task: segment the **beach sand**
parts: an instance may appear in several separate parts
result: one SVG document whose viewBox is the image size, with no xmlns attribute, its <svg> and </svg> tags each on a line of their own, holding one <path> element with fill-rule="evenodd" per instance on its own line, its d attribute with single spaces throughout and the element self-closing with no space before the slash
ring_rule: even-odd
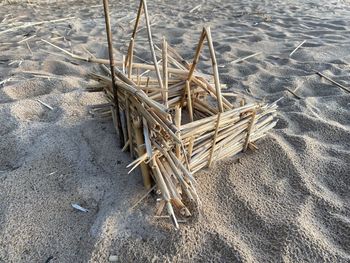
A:
<svg viewBox="0 0 350 263">
<path fill-rule="evenodd" d="M 313 70 L 319 71 L 347 87 L 350 82 L 350 12 L 349 1 L 291 1 L 285 0 L 267 1 L 165 1 L 155 0 L 148 3 L 155 44 L 159 44 L 163 35 L 187 60 L 191 61 L 203 26 L 211 25 L 221 80 L 228 85 L 224 93 L 237 92 L 248 98 L 254 98 L 271 102 L 281 97 L 277 127 L 266 137 L 258 142 L 259 151 L 250 151 L 239 159 L 229 158 L 219 162 L 211 169 L 197 173 L 198 189 L 203 205 L 177 232 L 168 220 L 154 218 L 157 195 L 151 195 L 134 209 L 130 209 L 145 193 L 139 171 L 127 174 L 126 165 L 131 161 L 129 154 L 121 152 L 112 120 L 94 119 L 88 113 L 90 106 L 107 102 L 102 94 L 85 92 L 90 81 L 85 74 L 98 70 L 98 66 L 64 57 L 62 53 L 39 40 L 44 39 L 77 54 L 88 56 L 84 47 L 99 57 L 107 58 L 105 27 L 101 1 L 47 1 L 3 1 L 0 5 L 0 236 L 0 262 L 108 262 L 109 255 L 116 255 L 119 262 L 350 262 L 350 95 L 335 85 L 315 74 Z M 137 1 L 113 1 L 111 6 L 114 41 L 117 59 L 126 52 L 138 5 Z M 136 40 L 136 56 L 151 61 L 143 25 Z M 36 22 L 73 17 L 67 20 L 19 29 L 5 33 L 1 32 L 19 21 Z M 209 55 L 206 48 L 199 66 L 206 73 L 212 72 Z M 240 63 L 229 63 L 257 52 L 263 53 Z M 90 211 L 85 214 L 71 207 L 75 202 Z M 305 44 L 290 57 L 290 53 L 305 39 Z M 51 106 L 52 110 L 39 103 L 37 99 Z M 299 98 L 292 95 L 287 89 L 294 90 Z M 27 42 L 17 42 L 32 36 Z"/>
</svg>

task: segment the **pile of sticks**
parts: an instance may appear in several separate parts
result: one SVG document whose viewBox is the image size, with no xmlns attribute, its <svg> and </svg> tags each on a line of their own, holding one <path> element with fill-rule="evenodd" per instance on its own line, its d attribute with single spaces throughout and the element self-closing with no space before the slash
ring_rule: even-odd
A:
<svg viewBox="0 0 350 263">
<path fill-rule="evenodd" d="M 187 217 L 191 215 L 190 207 L 201 204 L 196 188 L 197 182 L 193 175 L 205 167 L 211 167 L 215 161 L 251 149 L 258 149 L 254 143 L 276 125 L 275 119 L 277 104 L 247 103 L 243 100 L 236 107 L 221 94 L 221 87 L 215 53 L 209 26 L 203 29 L 192 63 L 188 63 L 164 38 L 161 48 L 155 48 L 149 23 L 146 1 L 141 0 L 134 28 L 124 61 L 114 61 L 111 48 L 110 61 L 96 58 L 91 54 L 89 58 L 80 57 L 51 44 L 77 59 L 100 63 L 106 75 L 91 73 L 90 77 L 98 82 L 87 89 L 92 92 L 105 92 L 110 103 L 94 109 L 95 114 L 101 116 L 111 114 L 122 143 L 123 151 L 129 150 L 130 154 L 135 160 L 128 165 L 133 171 L 137 166 L 141 168 L 144 184 L 147 189 L 157 189 L 162 197 L 158 210 L 159 215 L 165 206 L 174 227 L 178 228 L 177 216 Z M 153 64 L 139 63 L 134 62 L 134 48 L 136 33 L 142 13 L 144 13 Z M 204 43 L 208 44 L 214 74 L 205 74 L 196 69 Z M 111 38 L 108 15 L 106 25 L 110 43 Z M 104 64 L 111 64 L 111 69 L 107 68 Z M 108 14 L 108 5 L 105 5 L 106 14 Z"/>
</svg>

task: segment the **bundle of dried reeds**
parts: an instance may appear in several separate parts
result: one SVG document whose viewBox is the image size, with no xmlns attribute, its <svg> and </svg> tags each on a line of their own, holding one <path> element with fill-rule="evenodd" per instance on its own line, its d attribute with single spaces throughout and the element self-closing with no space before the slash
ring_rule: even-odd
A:
<svg viewBox="0 0 350 263">
<path fill-rule="evenodd" d="M 254 142 L 265 135 L 276 123 L 275 118 L 277 106 L 276 102 L 271 104 L 257 103 L 242 104 L 237 108 L 221 95 L 221 86 L 210 27 L 203 28 L 192 64 L 185 61 L 178 52 L 163 39 L 162 47 L 155 51 L 149 21 L 146 0 L 141 0 L 134 28 L 125 60 L 113 62 L 112 73 L 106 66 L 110 61 L 93 57 L 86 58 L 77 56 L 50 44 L 76 59 L 93 62 L 100 63 L 107 74 L 113 73 L 116 77 L 114 82 L 109 76 L 93 73 L 89 74 L 91 78 L 97 81 L 96 85 L 89 87 L 88 91 L 105 92 L 110 102 L 110 112 L 104 104 L 102 113 L 111 112 L 117 129 L 123 136 L 124 145 L 123 150 L 129 150 L 131 155 L 135 160 L 127 166 L 133 171 L 137 166 L 141 168 L 144 184 L 147 189 L 151 189 L 153 183 L 161 194 L 162 201 L 157 213 L 158 217 L 164 207 L 176 228 L 178 227 L 177 216 L 191 216 L 188 204 L 200 205 L 200 200 L 196 190 L 196 181 L 193 174 L 221 159 L 249 149 L 257 149 Z M 134 62 L 134 52 L 137 28 L 143 12 L 144 13 L 153 64 L 138 63 Z M 196 68 L 206 39 L 208 45 L 213 69 L 213 75 L 203 74 Z M 119 70 L 117 66 L 122 66 L 126 71 Z M 158 65 L 158 59 L 162 59 L 162 65 Z M 117 125 L 117 119 L 121 124 Z"/>
</svg>

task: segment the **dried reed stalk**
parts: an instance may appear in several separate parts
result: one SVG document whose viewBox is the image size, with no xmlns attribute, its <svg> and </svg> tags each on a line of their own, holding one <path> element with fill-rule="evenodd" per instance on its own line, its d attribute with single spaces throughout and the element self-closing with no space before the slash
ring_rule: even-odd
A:
<svg viewBox="0 0 350 263">
<path fill-rule="evenodd" d="M 193 118 L 193 110 L 192 105 L 191 92 L 190 83 L 187 79 L 186 81 L 186 86 L 185 84 L 186 89 L 187 99 L 187 106 L 189 113 L 190 120 L 192 123 L 194 119 Z"/>
<path fill-rule="evenodd" d="M 118 87 L 115 83 L 114 61 L 113 49 L 112 42 L 112 34 L 110 24 L 109 9 L 109 5 L 108 0 L 103 0 L 104 11 L 105 17 L 106 31 L 107 35 L 108 47 L 110 64 L 113 93 L 115 107 L 117 120 L 117 124 L 119 135 L 119 137 L 121 148 L 124 144 L 124 138 L 123 134 L 124 134 L 122 127 L 120 116 L 119 106 L 118 91 Z"/>
<path fill-rule="evenodd" d="M 132 73 L 133 57 L 134 49 L 134 40 L 135 39 L 131 38 L 130 45 L 130 51 L 128 65 L 128 77 L 130 80 Z"/>
<path fill-rule="evenodd" d="M 246 140 L 244 145 L 243 149 L 244 153 L 247 149 L 249 143 L 251 132 L 253 131 L 255 122 L 256 112 L 257 111 L 254 111 L 251 117 L 251 120 L 248 127 Z"/>
<path fill-rule="evenodd" d="M 321 73 L 322 72 L 315 71 L 315 73 L 329 81 L 342 89 L 347 92 L 350 93 L 350 90 L 346 87 L 335 81 Z"/>
<path fill-rule="evenodd" d="M 206 34 L 207 39 L 211 57 L 214 76 L 215 86 L 217 99 L 218 101 L 218 108 L 220 112 L 223 112 L 224 110 L 222 100 L 221 92 L 221 88 L 219 78 L 218 68 L 217 64 L 216 57 L 211 34 L 210 27 L 206 27 L 208 28 L 205 28 Z"/>
<path fill-rule="evenodd" d="M 0 35 L 11 32 L 16 31 L 16 30 L 25 28 L 30 27 L 36 26 L 44 24 L 55 23 L 64 21 L 68 20 L 75 19 L 75 17 L 66 17 L 68 18 L 64 18 L 58 19 L 45 21 L 35 22 L 29 22 L 22 25 L 17 26 L 9 28 L 5 30 L 0 32 Z"/>
<path fill-rule="evenodd" d="M 163 93 L 163 97 L 164 103 L 167 108 L 169 107 L 168 102 L 168 64 L 167 43 L 164 37 L 163 40 L 162 52 L 163 70 L 163 86 L 164 90 Z"/>
<path fill-rule="evenodd" d="M 125 100 L 126 116 L 127 126 L 129 145 L 130 157 L 133 157 L 133 139 L 132 130 L 133 132 L 132 123 L 132 119 L 130 109 L 130 102 L 128 96 L 129 95 L 125 95 Z"/>
<path fill-rule="evenodd" d="M 245 56 L 247 57 L 239 58 L 231 62 L 230 63 L 230 64 L 239 63 L 244 61 L 248 59 L 259 55 L 263 53 L 262 52 L 259 52 L 255 53 L 251 55 Z"/>
<path fill-rule="evenodd" d="M 173 209 L 171 203 L 169 191 L 165 182 L 162 174 L 160 171 L 160 169 L 156 161 L 153 161 L 152 168 L 154 172 L 155 177 L 158 185 L 162 193 L 163 198 L 166 202 L 166 205 L 168 213 L 176 229 L 178 229 L 179 228 L 177 220 Z"/>
<path fill-rule="evenodd" d="M 217 120 L 216 124 L 215 131 L 213 139 L 213 142 L 209 157 L 208 166 L 209 167 L 211 167 L 212 163 L 213 153 L 214 153 L 217 140 L 218 130 L 219 132 L 220 122 L 221 114 L 220 112 L 217 116 Z"/>
<path fill-rule="evenodd" d="M 181 114 L 182 110 L 180 106 L 181 105 L 176 105 L 175 108 L 175 117 L 174 121 L 178 131 L 177 130 L 176 135 L 181 141 L 180 135 L 179 128 L 180 130 L 181 124 Z M 181 156 L 181 144 L 177 143 L 176 146 L 175 150 L 177 158 L 180 158 Z"/>
<path fill-rule="evenodd" d="M 162 79 L 157 61 L 156 55 L 155 54 L 154 47 L 151 30 L 150 24 L 149 17 L 148 13 L 146 0 L 140 0 L 143 1 L 143 6 L 146 23 L 146 25 L 150 49 L 152 56 L 154 64 L 154 66 L 158 80 L 160 88 L 163 89 L 164 89 Z"/>
<path fill-rule="evenodd" d="M 141 120 L 138 118 L 133 120 L 133 126 L 135 133 L 135 137 L 137 148 L 137 152 L 140 159 L 146 152 L 144 146 L 144 142 L 141 124 Z M 141 164 L 141 171 L 143 179 L 143 182 L 146 189 L 150 189 L 151 187 L 151 183 L 152 183 L 150 174 L 149 173 L 148 167 L 143 161 Z"/>
<path fill-rule="evenodd" d="M 139 4 L 139 6 L 135 23 L 131 38 L 132 39 L 134 40 L 136 36 L 137 30 L 139 23 L 143 8 L 143 1 L 141 0 Z M 128 63 L 129 59 L 129 56 L 131 48 L 131 40 L 128 47 L 127 57 L 126 55 L 125 63 Z M 125 64 L 125 68 L 127 65 L 128 64 Z"/>
<path fill-rule="evenodd" d="M 299 44 L 289 55 L 290 58 L 303 44 L 307 41 L 305 40 Z"/>
<path fill-rule="evenodd" d="M 199 42 L 196 49 L 194 58 L 187 78 L 190 82 L 191 81 L 194 71 L 199 60 L 200 53 L 202 49 L 204 42 L 205 36 L 206 38 L 206 32 L 204 28 L 203 30 L 200 37 Z"/>
</svg>

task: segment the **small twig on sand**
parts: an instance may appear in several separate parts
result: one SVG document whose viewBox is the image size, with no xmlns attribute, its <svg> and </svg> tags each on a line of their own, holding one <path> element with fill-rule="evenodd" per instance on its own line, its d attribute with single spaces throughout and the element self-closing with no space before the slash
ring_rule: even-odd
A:
<svg viewBox="0 0 350 263">
<path fill-rule="evenodd" d="M 25 38 L 17 42 L 19 44 L 25 41 L 27 41 L 35 37 L 36 37 L 36 35 L 32 35 L 32 36 Z"/>
<path fill-rule="evenodd" d="M 80 56 L 78 56 L 68 51 L 53 44 L 43 39 L 41 39 L 41 41 L 48 44 L 57 49 L 61 51 L 69 56 L 70 56 L 75 59 L 86 61 L 87 61 L 87 59 Z"/>
<path fill-rule="evenodd" d="M 305 40 L 297 46 L 289 55 L 290 58 L 303 44 L 307 41 Z"/>
<path fill-rule="evenodd" d="M 230 64 L 239 63 L 245 60 L 258 55 L 262 54 L 262 52 L 258 52 L 256 53 L 255 53 L 251 55 L 241 58 L 235 60 L 231 62 L 230 63 Z"/>
<path fill-rule="evenodd" d="M 28 42 L 29 41 L 25 41 L 27 47 L 31 54 L 32 56 L 33 54 L 33 53 Z"/>
<path fill-rule="evenodd" d="M 315 71 L 315 73 L 331 82 L 345 91 L 349 93 L 350 93 L 350 90 L 346 87 L 335 81 L 328 77 L 317 71 Z"/>
<path fill-rule="evenodd" d="M 14 79 L 10 77 L 10 78 L 2 80 L 1 82 L 0 80 L 0 86 L 6 83 L 7 82 L 11 81 L 12 80 Z"/>
<path fill-rule="evenodd" d="M 52 107 L 49 105 L 38 99 L 35 100 L 40 103 L 51 110 L 54 110 L 53 107 Z"/>
<path fill-rule="evenodd" d="M 298 99 L 303 99 L 294 92 L 296 91 L 293 91 L 288 88 L 285 89 Z"/>
<path fill-rule="evenodd" d="M 191 13 L 195 11 L 196 10 L 201 8 L 201 4 L 200 4 L 196 6 L 189 11 L 189 13 Z"/>
<path fill-rule="evenodd" d="M 59 19 L 46 21 L 34 22 L 30 22 L 23 25 L 18 26 L 10 28 L 0 32 L 0 35 L 10 32 L 16 31 L 16 30 L 25 28 L 33 26 L 41 25 L 43 24 L 54 23 L 63 21 L 73 19 L 76 17 L 68 17 L 66 18 Z"/>
</svg>

